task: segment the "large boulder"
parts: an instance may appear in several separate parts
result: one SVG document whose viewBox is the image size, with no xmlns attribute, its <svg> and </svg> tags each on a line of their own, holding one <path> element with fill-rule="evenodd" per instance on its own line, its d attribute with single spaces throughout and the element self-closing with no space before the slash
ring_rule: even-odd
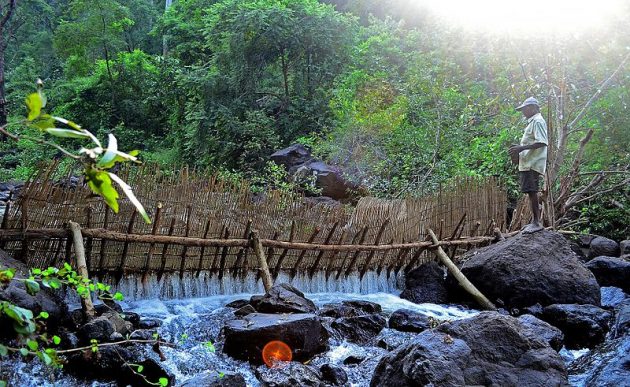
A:
<svg viewBox="0 0 630 387">
<path fill-rule="evenodd" d="M 560 355 L 542 340 L 532 339 L 522 332 L 527 329 L 515 318 L 492 312 L 486 312 L 473 317 L 444 324 L 436 328 L 419 333 L 407 344 L 401 346 L 381 359 L 373 375 L 370 386 L 402 387 L 432 385 L 441 386 L 482 385 L 507 386 L 568 386 L 567 373 Z"/>
<path fill-rule="evenodd" d="M 293 145 L 275 152 L 270 157 L 271 160 L 277 164 L 285 167 L 289 171 L 294 168 L 309 161 L 313 160 L 311 153 L 304 145 L 300 144 L 293 144 Z"/>
<path fill-rule="evenodd" d="M 630 334 L 625 336 L 606 342 L 583 356 L 572 362 L 569 366 L 569 372 L 575 381 L 574 385 L 612 387 L 628 386 L 628 381 L 630 381 Z"/>
<path fill-rule="evenodd" d="M 570 349 L 590 348 L 602 342 L 608 331 L 608 325 L 611 318 L 611 313 L 596 306 L 590 305 L 562 304 L 554 304 L 544 308 L 541 318 L 545 321 L 558 328 L 565 334 L 565 346 Z"/>
<path fill-rule="evenodd" d="M 265 313 L 310 313 L 314 312 L 318 309 L 311 300 L 306 299 L 303 293 L 294 287 L 286 283 L 282 283 L 273 286 L 264 296 L 250 299 L 250 303 L 258 312 Z"/>
<path fill-rule="evenodd" d="M 236 359 L 246 360 L 254 364 L 263 364 L 262 350 L 268 342 L 279 340 L 283 342 L 291 348 L 294 360 L 301 361 L 309 360 L 315 355 L 327 349 L 328 333 L 317 316 L 310 314 L 288 314 L 284 315 L 253 313 L 238 319 L 227 321 L 224 330 L 225 342 L 222 350 L 228 355 Z"/>
<path fill-rule="evenodd" d="M 326 304 L 316 312 L 317 314 L 323 317 L 330 317 L 335 318 L 350 317 L 363 316 L 368 314 L 379 313 L 383 311 L 379 304 L 367 301 L 353 300 L 348 301 L 344 301 L 340 304 Z"/>
<path fill-rule="evenodd" d="M 371 315 L 366 315 L 351 317 L 344 317 L 337 319 L 331 323 L 331 327 L 344 338 L 351 342 L 362 344 L 370 343 L 387 324 L 386 318 L 378 314 L 369 314 Z"/>
<path fill-rule="evenodd" d="M 630 240 L 624 240 L 619 243 L 620 249 L 620 255 L 629 255 L 630 253 Z"/>
<path fill-rule="evenodd" d="M 528 337 L 535 339 L 541 339 L 549 344 L 554 349 L 558 351 L 561 349 L 564 343 L 564 335 L 561 330 L 534 316 L 529 314 L 525 314 L 518 317 L 519 322 L 527 329 L 523 333 Z"/>
<path fill-rule="evenodd" d="M 475 251 L 465 257 L 466 261 L 461 268 L 463 274 L 490 300 L 509 309 L 526 307 L 538 303 L 543 306 L 560 303 L 565 304 L 571 303 L 600 305 L 600 288 L 593 274 L 585 268 L 571 249 L 570 244 L 560 233 L 543 230 L 538 232 L 529 234 L 521 233 L 498 243 Z"/>
<path fill-rule="evenodd" d="M 434 261 L 430 261 L 406 273 L 405 278 L 405 288 L 399 297 L 415 303 L 428 303 L 443 304 L 448 302 L 448 293 L 445 282 L 445 275 L 443 267 Z"/>
<path fill-rule="evenodd" d="M 437 325 L 438 321 L 430 317 L 409 309 L 397 309 L 390 317 L 388 323 L 390 328 L 404 332 L 421 332 Z"/>
<path fill-rule="evenodd" d="M 592 258 L 600 256 L 605 256 L 618 257 L 620 254 L 620 248 L 619 244 L 615 241 L 601 236 L 597 236 L 591 241 L 590 245 L 589 258 Z"/>
<path fill-rule="evenodd" d="M 630 335 L 630 298 L 626 299 L 617 306 L 615 312 L 615 320 L 612 326 L 613 337 L 617 338 L 626 335 Z"/>
<path fill-rule="evenodd" d="M 255 372 L 257 379 L 261 381 L 262 385 L 268 387 L 324 387 L 328 384 L 323 381 L 318 370 L 310 366 L 296 362 L 290 362 L 279 367 L 269 368 L 265 366 L 258 367 Z"/>
<path fill-rule="evenodd" d="M 320 367 L 320 372 L 324 381 L 335 386 L 344 386 L 348 381 L 348 376 L 346 372 L 341 367 L 337 367 L 329 364 L 325 364 Z"/>
<path fill-rule="evenodd" d="M 204 372 L 188 380 L 181 385 L 181 387 L 247 387 L 246 381 L 241 374 L 225 373 L 220 374 L 218 371 L 204 371 Z"/>
<path fill-rule="evenodd" d="M 625 292 L 630 293 L 630 261 L 621 258 L 605 256 L 599 256 L 589 261 L 586 266 L 595 276 L 600 286 L 613 286 L 623 289 Z"/>
</svg>

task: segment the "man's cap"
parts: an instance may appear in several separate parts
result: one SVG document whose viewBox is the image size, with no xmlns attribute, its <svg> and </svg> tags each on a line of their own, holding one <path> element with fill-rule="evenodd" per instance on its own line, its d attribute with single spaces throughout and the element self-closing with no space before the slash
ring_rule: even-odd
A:
<svg viewBox="0 0 630 387">
<path fill-rule="evenodd" d="M 529 97 L 519 106 L 515 108 L 518 111 L 522 110 L 525 107 L 529 105 L 535 105 L 539 107 L 540 107 L 539 103 L 537 99 L 533 97 Z"/>
</svg>

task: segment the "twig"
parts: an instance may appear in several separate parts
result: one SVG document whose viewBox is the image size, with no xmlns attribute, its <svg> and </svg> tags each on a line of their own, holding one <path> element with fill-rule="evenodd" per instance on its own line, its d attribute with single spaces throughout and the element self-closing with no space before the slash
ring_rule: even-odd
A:
<svg viewBox="0 0 630 387">
<path fill-rule="evenodd" d="M 123 340 L 115 342 L 97 344 L 96 346 L 101 347 L 113 346 L 122 344 L 131 343 L 136 343 L 153 344 L 158 343 L 176 349 L 177 345 L 167 342 L 156 340 L 127 339 L 129 340 Z M 77 352 L 90 349 L 94 346 L 92 345 L 87 346 L 69 349 L 56 351 L 57 354 L 61 354 Z"/>
</svg>

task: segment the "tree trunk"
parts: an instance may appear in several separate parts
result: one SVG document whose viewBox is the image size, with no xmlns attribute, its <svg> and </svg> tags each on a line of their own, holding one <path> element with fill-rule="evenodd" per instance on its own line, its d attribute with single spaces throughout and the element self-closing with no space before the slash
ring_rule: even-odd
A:
<svg viewBox="0 0 630 387">
<path fill-rule="evenodd" d="M 167 56 L 168 50 L 168 44 L 167 37 L 165 36 L 163 36 L 163 41 L 162 54 L 165 58 Z M 165 6 L 164 11 L 166 14 L 166 12 L 172 4 L 172 0 L 165 0 Z"/>
<path fill-rule="evenodd" d="M 5 62 L 4 57 L 4 47 L 2 47 L 2 42 L 0 42 L 0 126 L 4 126 L 7 122 L 7 118 L 8 114 L 6 105 L 7 105 L 6 97 L 5 92 L 5 70 L 4 66 Z"/>
</svg>

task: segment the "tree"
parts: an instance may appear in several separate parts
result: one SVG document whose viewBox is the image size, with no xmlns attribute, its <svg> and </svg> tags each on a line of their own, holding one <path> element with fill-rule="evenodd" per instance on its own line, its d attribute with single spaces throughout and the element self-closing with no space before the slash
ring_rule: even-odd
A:
<svg viewBox="0 0 630 387">
<path fill-rule="evenodd" d="M 5 51 L 9 43 L 9 41 L 19 27 L 19 24 L 11 23 L 16 10 L 16 0 L 7 0 L 4 4 L 0 1 L 0 126 L 5 125 L 8 117 L 6 96 L 5 87 Z"/>
</svg>

